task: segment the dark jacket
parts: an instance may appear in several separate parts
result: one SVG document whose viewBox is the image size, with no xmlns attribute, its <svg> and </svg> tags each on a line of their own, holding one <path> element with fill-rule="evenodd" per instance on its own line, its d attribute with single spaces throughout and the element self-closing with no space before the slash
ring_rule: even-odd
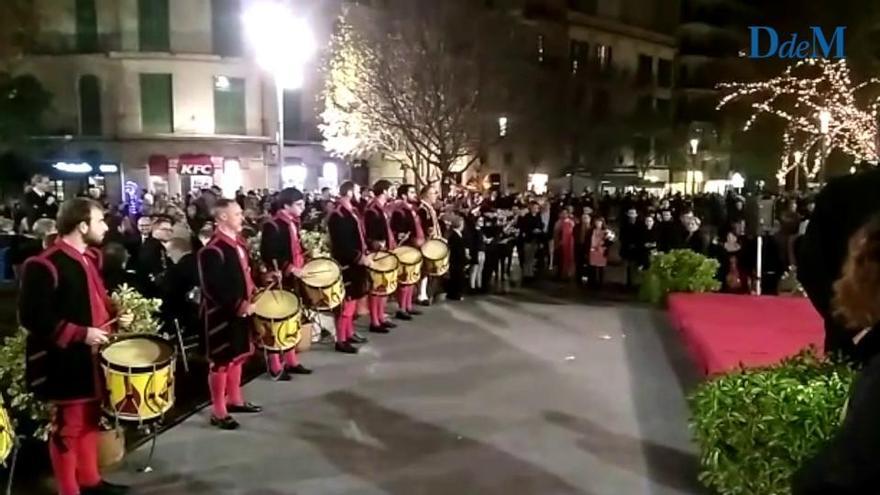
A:
<svg viewBox="0 0 880 495">
<path fill-rule="evenodd" d="M 92 307 L 86 270 L 83 264 L 70 253 L 70 249 L 55 245 L 36 257 L 30 259 L 23 265 L 21 289 L 18 308 L 20 323 L 28 331 L 27 344 L 26 376 L 29 390 L 42 399 L 51 400 L 73 400 L 96 399 L 100 396 L 95 373 L 97 366 L 96 358 L 91 349 L 84 341 L 88 327 L 97 327 L 107 322 L 98 322 Z M 101 266 L 101 252 L 91 249 L 84 255 L 99 271 Z M 111 304 L 102 285 L 96 289 L 102 292 L 108 313 Z"/>
<path fill-rule="evenodd" d="M 32 228 L 35 221 L 42 218 L 46 218 L 55 219 L 58 212 L 58 202 L 52 193 L 47 193 L 41 196 L 32 190 L 26 193 L 24 197 L 24 205 L 25 213 L 28 223 L 29 228 Z M 49 198 L 52 198 L 52 204 L 49 204 Z"/>
<path fill-rule="evenodd" d="M 330 239 L 331 256 L 341 265 L 347 299 L 359 299 L 367 294 L 370 284 L 370 278 L 366 267 L 360 264 L 361 259 L 367 252 L 365 241 L 362 236 L 362 225 L 357 213 L 340 205 L 328 216 L 328 228 Z"/>
<path fill-rule="evenodd" d="M 366 239 L 368 247 L 371 251 L 377 250 L 380 245 L 385 246 L 385 249 L 395 249 L 396 243 L 391 227 L 389 215 L 385 209 L 375 202 L 371 202 L 364 212 L 364 222 Z"/>
<path fill-rule="evenodd" d="M 141 280 L 141 285 L 147 297 L 157 297 L 162 293 L 160 288 L 164 283 L 164 277 L 170 263 L 168 259 L 166 249 L 159 240 L 149 237 L 143 243 L 139 250 L 137 268 L 137 272 Z"/>
<path fill-rule="evenodd" d="M 276 217 L 263 223 L 260 247 L 260 251 L 263 262 L 269 271 L 277 269 L 287 273 L 291 267 L 301 268 L 301 266 L 295 266 L 294 261 L 294 243 L 298 244 L 301 248 L 299 231 L 296 226 L 280 215 L 276 215 Z M 304 259 L 299 259 L 297 264 L 304 264 Z M 302 251 L 298 254 L 302 257 Z"/>
<path fill-rule="evenodd" d="M 224 365 L 251 352 L 251 344 L 249 322 L 243 315 L 253 295 L 253 284 L 249 281 L 250 271 L 247 265 L 247 246 L 241 239 L 233 240 L 218 231 L 206 247 L 199 251 L 198 261 L 202 299 L 202 317 L 204 325 L 204 345 L 209 361 L 217 365 Z"/>
<path fill-rule="evenodd" d="M 162 312 L 168 324 L 172 319 L 176 319 L 185 333 L 197 334 L 199 326 L 198 313 L 198 303 L 188 298 L 194 289 L 200 287 L 198 261 L 196 255 L 189 253 L 179 259 L 177 263 L 169 266 L 166 278 L 166 288 L 163 300 Z"/>
<path fill-rule="evenodd" d="M 636 260 L 639 244 L 639 235 L 643 225 L 637 220 L 631 223 L 628 218 L 624 218 L 620 227 L 620 254 L 623 259 L 630 261 Z"/>
</svg>

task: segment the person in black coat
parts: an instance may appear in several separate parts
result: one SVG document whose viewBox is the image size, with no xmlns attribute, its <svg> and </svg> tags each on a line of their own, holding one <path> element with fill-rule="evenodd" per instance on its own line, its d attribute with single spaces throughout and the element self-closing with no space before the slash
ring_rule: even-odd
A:
<svg viewBox="0 0 880 495">
<path fill-rule="evenodd" d="M 29 259 L 23 266 L 18 311 L 21 325 L 27 330 L 26 372 L 25 377 L 29 391 L 53 406 L 53 423 L 48 444 L 53 471 L 60 493 L 124 493 L 126 489 L 102 481 L 98 464 L 98 441 L 100 429 L 102 386 L 97 377 L 97 348 L 109 342 L 109 334 L 114 331 L 115 312 L 100 274 L 101 252 L 93 247 L 100 245 L 107 230 L 103 209 L 96 203 L 83 197 L 65 202 L 58 217 L 59 241 L 38 256 Z M 123 314 L 118 317 L 118 325 L 125 326 L 132 322 L 132 314 Z"/>
<path fill-rule="evenodd" d="M 533 201 L 529 205 L 529 212 L 518 219 L 518 230 L 521 236 L 523 281 L 530 282 L 535 278 L 537 253 L 544 238 L 544 226 L 541 219 L 539 203 Z"/>
<path fill-rule="evenodd" d="M 792 481 L 792 495 L 865 495 L 878 493 L 880 485 L 880 423 L 876 420 L 880 410 L 880 309 L 876 296 L 880 291 L 876 275 L 880 269 L 880 217 L 875 217 L 865 228 L 859 231 L 850 243 L 850 253 L 843 265 L 842 276 L 833 286 L 830 307 L 833 315 L 845 331 L 850 343 L 850 358 L 857 364 L 863 366 L 850 391 L 845 416 L 839 429 L 825 445 L 794 474 Z"/>
<path fill-rule="evenodd" d="M 635 207 L 629 207 L 626 212 L 626 217 L 620 226 L 620 255 L 626 265 L 626 287 L 632 287 L 634 280 L 635 270 L 637 266 L 637 257 L 640 233 L 642 226 L 639 222 L 638 212 Z"/>
<path fill-rule="evenodd" d="M 44 175 L 34 175 L 31 180 L 31 187 L 24 197 L 24 208 L 28 229 L 32 229 L 36 220 L 43 218 L 55 219 L 58 212 L 58 206 L 57 199 L 51 191 L 52 187 L 51 183 L 48 177 Z"/>
<path fill-rule="evenodd" d="M 836 322 L 831 310 L 832 285 L 840 274 L 850 237 L 875 214 L 880 211 L 880 168 L 873 168 L 868 171 L 831 180 L 816 197 L 814 210 L 805 234 L 799 242 L 795 253 L 798 278 L 811 301 L 825 321 L 825 352 L 839 352 L 850 355 L 853 347 L 849 334 L 841 324 Z"/>
<path fill-rule="evenodd" d="M 395 236 L 395 240 L 398 245 L 406 245 L 420 250 L 425 241 L 425 234 L 413 203 L 417 201 L 417 195 L 415 187 L 411 185 L 406 184 L 399 186 L 397 192 L 397 200 L 392 207 L 391 220 L 391 229 Z M 401 285 L 397 291 L 399 308 L 395 318 L 405 321 L 412 320 L 413 316 L 417 316 L 422 313 L 413 308 L 415 285 L 405 286 Z"/>
<path fill-rule="evenodd" d="M 168 244 L 167 251 L 170 263 L 165 279 L 162 313 L 166 324 L 171 325 L 171 329 L 175 332 L 174 321 L 175 319 L 186 337 L 199 335 L 198 305 L 200 301 L 199 287 L 200 283 L 197 257 L 193 252 L 191 240 L 187 238 L 172 238 Z"/>
<path fill-rule="evenodd" d="M 651 256 L 658 251 L 659 241 L 659 234 L 654 217 L 649 215 L 644 218 L 643 222 L 643 226 L 639 234 L 636 258 L 639 266 L 642 270 L 646 270 L 650 266 Z"/>
<path fill-rule="evenodd" d="M 248 246 L 240 236 L 244 220 L 241 208 L 234 200 L 222 199 L 216 203 L 215 210 L 216 232 L 209 244 L 199 251 L 198 261 L 201 293 L 203 300 L 202 316 L 204 324 L 204 346 L 210 365 L 209 382 L 212 404 L 211 424 L 221 429 L 230 430 L 238 428 L 238 424 L 229 413 L 258 413 L 263 408 L 243 400 L 241 389 L 242 367 L 253 351 L 250 330 L 251 318 L 256 310 L 252 300 L 255 290 L 249 266 Z"/>
<path fill-rule="evenodd" d="M 446 282 L 447 298 L 453 301 L 458 301 L 462 300 L 467 278 L 468 262 L 468 255 L 463 233 L 464 227 L 464 220 L 459 215 L 453 218 L 450 232 L 448 234 L 448 241 L 450 252 L 450 258 L 449 277 Z"/>
<path fill-rule="evenodd" d="M 141 279 L 141 286 L 146 297 L 158 297 L 161 293 L 160 287 L 164 284 L 163 280 L 169 265 L 165 244 L 171 239 L 173 228 L 171 218 L 160 216 L 153 219 L 150 236 L 145 240 L 139 249 L 137 267 L 138 274 Z"/>
<path fill-rule="evenodd" d="M 351 344 L 358 343 L 354 339 L 354 324 L 358 303 L 369 291 L 370 280 L 368 269 L 367 249 L 362 221 L 353 204 L 360 199 L 360 187 L 356 184 L 348 180 L 340 186 L 339 197 L 335 208 L 328 218 L 328 227 L 331 256 L 342 266 L 342 275 L 346 293 L 344 301 L 338 311 L 336 323 L 337 342 L 335 347 L 338 352 L 354 354 L 359 351 Z"/>
</svg>

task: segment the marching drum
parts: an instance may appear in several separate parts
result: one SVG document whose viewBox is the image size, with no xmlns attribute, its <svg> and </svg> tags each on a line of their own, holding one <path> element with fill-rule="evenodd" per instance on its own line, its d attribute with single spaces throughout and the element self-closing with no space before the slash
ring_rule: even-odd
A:
<svg viewBox="0 0 880 495">
<path fill-rule="evenodd" d="M 15 444 L 15 437 L 10 418 L 4 408 L 0 405 L 0 464 L 3 464 L 11 452 Z"/>
<path fill-rule="evenodd" d="M 107 390 L 104 407 L 107 412 L 120 420 L 142 422 L 158 418 L 171 409 L 175 401 L 174 386 L 174 377 L 176 358 L 176 351 L 170 343 L 161 337 L 153 335 L 126 335 L 115 339 L 100 351 L 100 360 L 104 373 Z"/>
<path fill-rule="evenodd" d="M 372 253 L 367 256 L 371 263 L 369 267 L 369 271 L 371 280 L 371 294 L 379 296 L 388 296 L 392 294 L 396 291 L 398 285 L 399 269 L 400 263 L 396 256 L 392 253 L 387 251 L 380 251 L 376 253 Z"/>
<path fill-rule="evenodd" d="M 286 351 L 297 346 L 301 338 L 300 324 L 301 310 L 299 298 L 293 293 L 282 290 L 267 290 L 258 295 L 254 302 L 256 307 L 255 312 L 254 324 L 262 346 L 265 350 L 279 352 Z"/>
<path fill-rule="evenodd" d="M 446 241 L 439 239 L 431 239 L 424 244 L 421 249 L 422 254 L 425 260 L 425 270 L 427 275 L 433 277 L 440 277 L 446 274 L 449 269 L 449 257 L 450 251 Z"/>
<path fill-rule="evenodd" d="M 328 311 L 334 309 L 342 303 L 345 293 L 340 266 L 333 260 L 329 258 L 317 258 L 304 265 L 302 278 L 303 288 L 303 295 L 310 307 L 319 311 Z"/>
<path fill-rule="evenodd" d="M 399 279 L 400 285 L 408 286 L 417 284 L 421 278 L 422 266 L 423 259 L 422 254 L 418 249 L 408 246 L 401 246 L 392 251 L 400 262 Z"/>
</svg>

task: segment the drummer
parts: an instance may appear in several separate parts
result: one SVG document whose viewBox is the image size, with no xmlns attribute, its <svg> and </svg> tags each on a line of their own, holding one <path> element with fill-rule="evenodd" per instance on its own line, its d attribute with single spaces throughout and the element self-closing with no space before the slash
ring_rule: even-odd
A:
<svg viewBox="0 0 880 495">
<path fill-rule="evenodd" d="M 219 199 L 215 206 L 215 234 L 206 246 L 199 251 L 198 260 L 200 273 L 206 348 L 210 367 L 209 378 L 212 406 L 211 425 L 224 430 L 235 430 L 240 424 L 229 413 L 257 413 L 262 411 L 261 407 L 243 400 L 241 385 L 243 364 L 253 353 L 250 328 L 255 306 L 252 301 L 255 290 L 250 271 L 247 245 L 240 235 L 243 225 L 243 210 L 233 199 Z"/>
<path fill-rule="evenodd" d="M 104 394 L 104 385 L 96 372 L 96 348 L 107 343 L 116 321 L 121 328 L 130 325 L 133 319 L 129 312 L 116 318 L 101 275 L 101 253 L 96 247 L 100 245 L 108 229 L 101 206 L 90 199 L 76 198 L 61 205 L 57 223 L 59 240 L 41 254 L 26 261 L 23 267 L 18 311 L 21 325 L 27 330 L 26 378 L 29 390 L 39 398 L 51 403 L 52 423 L 49 445 L 50 457 L 58 491 L 62 495 L 95 494 L 124 494 L 128 488 L 101 480 L 98 463 L 99 420 L 101 415 L 100 402 Z"/>
<path fill-rule="evenodd" d="M 346 181 L 339 187 L 339 198 L 327 221 L 330 240 L 331 255 L 342 268 L 343 281 L 345 285 L 345 299 L 338 310 L 336 325 L 337 341 L 335 347 L 337 352 L 352 354 L 358 353 L 358 349 L 353 346 L 354 324 L 358 303 L 369 291 L 370 281 L 368 269 L 367 249 L 362 221 L 354 205 L 360 198 L 360 186 L 350 181 Z"/>
<path fill-rule="evenodd" d="M 419 199 L 416 203 L 419 221 L 427 239 L 438 239 L 443 237 L 443 233 L 441 227 L 435 207 L 439 196 L 437 188 L 432 185 L 427 185 L 421 189 Z M 425 306 L 430 306 L 431 300 L 428 294 L 428 289 L 429 277 L 424 275 L 419 284 L 418 304 Z"/>
<path fill-rule="evenodd" d="M 397 200 L 392 207 L 391 228 L 398 245 L 407 245 L 420 250 L 425 241 L 425 235 L 415 207 L 418 199 L 415 187 L 404 183 L 397 190 Z M 421 314 L 418 310 L 413 309 L 414 286 L 402 286 L 398 288 L 398 301 L 399 305 L 396 318 L 405 321 L 412 320 L 412 317 Z"/>
<path fill-rule="evenodd" d="M 293 288 L 297 278 L 301 278 L 305 260 L 299 232 L 300 217 L 305 208 L 305 199 L 303 193 L 295 188 L 285 188 L 279 193 L 276 206 L 277 210 L 275 216 L 263 224 L 260 251 L 263 261 L 272 274 L 275 283 L 282 287 Z M 269 353 L 269 370 L 273 377 L 280 381 L 291 381 L 291 374 L 302 375 L 312 374 L 311 370 L 299 363 L 295 348 L 283 352 L 284 365 L 282 367 L 282 356 L 278 353 Z"/>
<path fill-rule="evenodd" d="M 364 218 L 367 247 L 370 252 L 395 250 L 396 244 L 390 225 L 390 221 L 386 209 L 388 201 L 388 193 L 392 186 L 388 180 L 378 180 L 371 189 L 374 197 L 365 210 Z M 387 320 L 386 314 L 387 296 L 381 296 L 369 294 L 369 309 L 371 321 L 370 332 L 377 333 L 389 333 L 390 329 L 395 328 L 395 324 Z"/>
</svg>

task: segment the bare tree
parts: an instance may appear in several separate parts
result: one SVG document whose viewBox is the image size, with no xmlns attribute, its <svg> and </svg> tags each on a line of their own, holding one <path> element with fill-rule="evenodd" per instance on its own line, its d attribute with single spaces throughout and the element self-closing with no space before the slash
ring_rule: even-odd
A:
<svg viewBox="0 0 880 495">
<path fill-rule="evenodd" d="M 420 184 L 437 180 L 454 170 L 463 171 L 477 161 L 488 145 L 499 137 L 496 113 L 512 101 L 509 89 L 518 57 L 508 52 L 514 45 L 514 20 L 505 14 L 483 9 L 479 3 L 466 0 L 388 0 L 382 8 L 349 7 L 338 24 L 326 66 L 325 107 L 321 128 L 327 147 L 336 154 L 351 157 L 361 157 L 379 153 L 398 161 L 404 169 L 412 172 Z"/>
</svg>

